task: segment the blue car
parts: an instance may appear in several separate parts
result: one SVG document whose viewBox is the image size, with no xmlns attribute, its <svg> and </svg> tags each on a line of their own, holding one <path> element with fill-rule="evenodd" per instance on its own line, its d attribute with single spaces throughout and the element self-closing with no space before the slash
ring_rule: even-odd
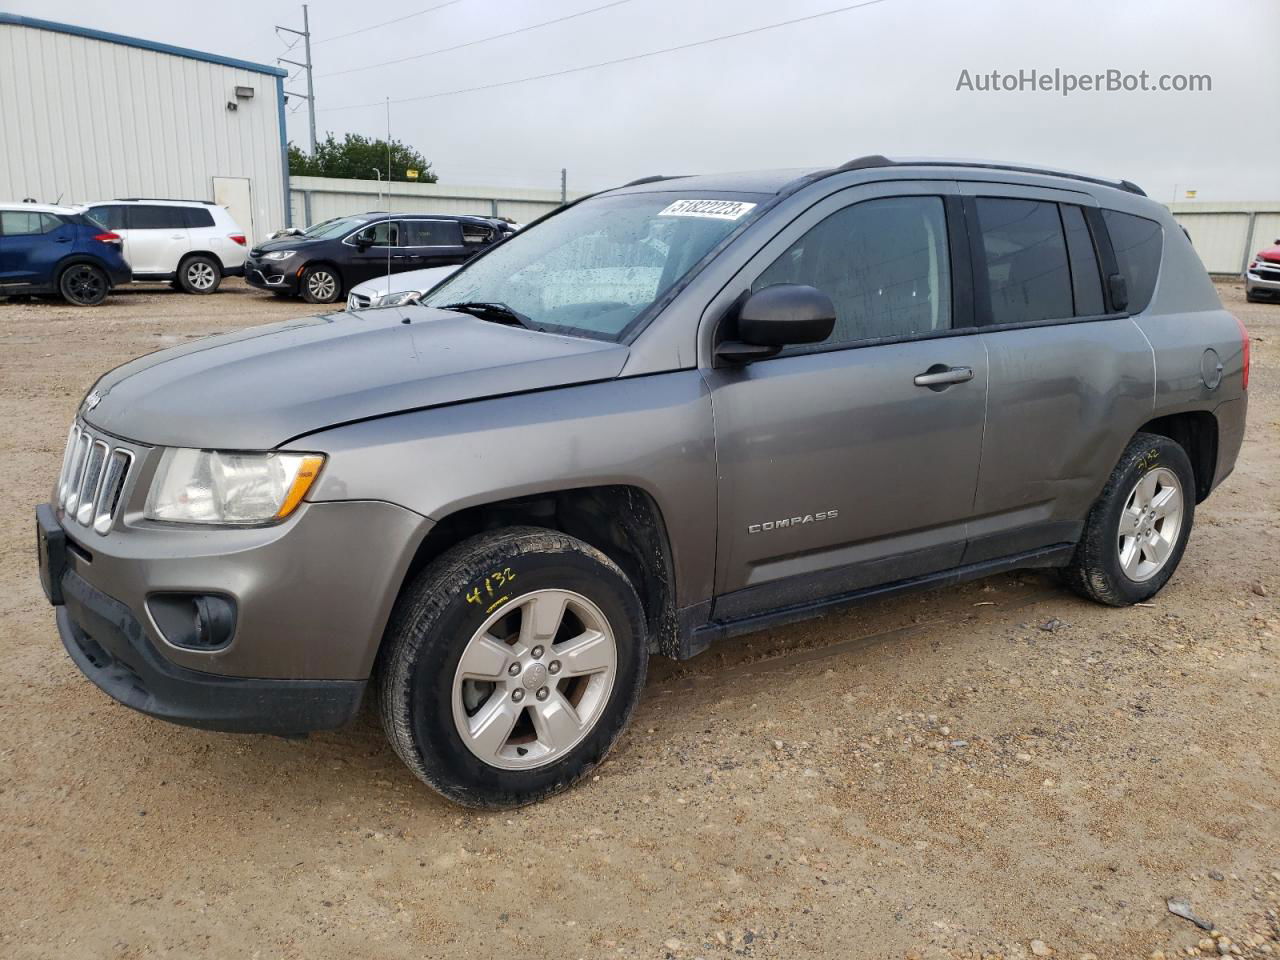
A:
<svg viewBox="0 0 1280 960">
<path fill-rule="evenodd" d="M 131 268 L 122 255 L 123 239 L 77 211 L 68 208 L 41 204 L 0 204 L 0 296 L 35 294 L 59 294 L 70 304 L 86 306 L 100 304 L 115 285 L 131 282 Z"/>
</svg>

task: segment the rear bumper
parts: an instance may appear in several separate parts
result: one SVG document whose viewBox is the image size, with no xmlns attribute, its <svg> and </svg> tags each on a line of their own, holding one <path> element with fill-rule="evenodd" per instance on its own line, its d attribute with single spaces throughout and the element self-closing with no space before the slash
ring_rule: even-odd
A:
<svg viewBox="0 0 1280 960">
<path fill-rule="evenodd" d="M 245 267 L 243 263 L 235 266 L 224 266 L 222 270 L 223 276 L 236 277 L 243 277 L 245 274 Z"/>
<path fill-rule="evenodd" d="M 63 604 L 56 609 L 57 627 L 67 653 L 84 674 L 105 693 L 126 706 L 153 717 L 188 726 L 214 730 L 291 735 L 340 727 L 356 716 L 367 682 L 350 680 L 267 680 L 229 677 L 186 669 L 171 663 L 156 651 L 128 607 L 93 587 L 73 571 L 67 570 L 59 580 Z"/>
</svg>

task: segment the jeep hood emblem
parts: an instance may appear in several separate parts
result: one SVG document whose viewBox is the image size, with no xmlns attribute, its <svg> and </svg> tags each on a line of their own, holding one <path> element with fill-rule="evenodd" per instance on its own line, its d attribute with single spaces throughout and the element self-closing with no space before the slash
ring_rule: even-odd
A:
<svg viewBox="0 0 1280 960">
<path fill-rule="evenodd" d="M 92 390 L 86 397 L 83 402 L 83 411 L 87 412 L 93 409 L 100 403 L 103 395 L 96 390 Z"/>
</svg>

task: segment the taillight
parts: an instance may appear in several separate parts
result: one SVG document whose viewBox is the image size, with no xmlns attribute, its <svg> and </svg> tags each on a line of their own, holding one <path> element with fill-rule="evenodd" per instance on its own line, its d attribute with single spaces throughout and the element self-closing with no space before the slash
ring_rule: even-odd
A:
<svg viewBox="0 0 1280 960">
<path fill-rule="evenodd" d="M 1237 317 L 1237 322 L 1240 331 L 1242 347 L 1242 390 L 1247 390 L 1249 385 L 1251 357 L 1250 342 L 1249 336 L 1246 328 L 1242 321 Z"/>
<path fill-rule="evenodd" d="M 122 245 L 123 240 L 119 235 L 113 232 L 104 232 L 94 236 L 92 239 L 102 243 L 116 245 Z"/>
<path fill-rule="evenodd" d="M 246 246 L 246 236 L 242 234 L 229 235 L 229 239 L 241 246 Z"/>
</svg>

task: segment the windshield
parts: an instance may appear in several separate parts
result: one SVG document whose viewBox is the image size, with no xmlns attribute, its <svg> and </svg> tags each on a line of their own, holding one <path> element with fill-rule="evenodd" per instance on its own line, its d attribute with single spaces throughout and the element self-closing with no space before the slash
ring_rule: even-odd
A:
<svg viewBox="0 0 1280 960">
<path fill-rule="evenodd" d="M 534 329 L 583 335 L 617 341 L 652 303 L 681 279 L 716 244 L 759 212 L 758 197 L 747 199 L 720 197 L 705 199 L 686 194 L 642 193 L 590 199 L 567 209 L 526 232 L 518 233 L 432 291 L 422 302 L 428 306 L 445 307 L 456 304 L 499 304 L 527 318 Z"/>
<path fill-rule="evenodd" d="M 313 225 L 301 233 L 302 237 L 310 239 L 328 239 L 342 235 L 356 228 L 365 222 L 364 218 L 343 217 L 329 220 Z"/>
</svg>

